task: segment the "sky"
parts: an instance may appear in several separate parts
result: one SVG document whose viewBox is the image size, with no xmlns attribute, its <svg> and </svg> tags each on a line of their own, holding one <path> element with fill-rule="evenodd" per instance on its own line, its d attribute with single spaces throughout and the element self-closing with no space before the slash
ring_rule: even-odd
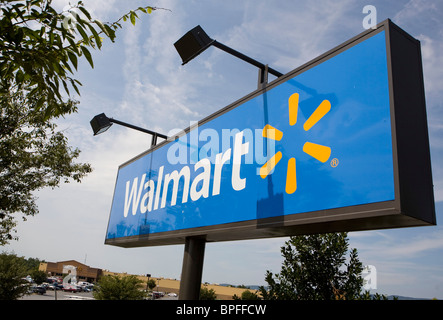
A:
<svg viewBox="0 0 443 320">
<path fill-rule="evenodd" d="M 357 232 L 349 232 L 350 248 L 356 248 L 364 265 L 374 265 L 377 271 L 377 289 L 371 292 L 423 298 L 443 298 L 443 229 L 439 224 L 443 211 L 443 59 L 443 2 L 419 0 L 373 1 L 346 0 L 334 1 L 245 0 L 205 1 L 157 0 L 147 1 L 83 0 L 92 15 L 103 21 L 114 21 L 131 9 L 148 5 L 170 10 L 158 10 L 149 15 L 141 15 L 135 27 L 128 22 L 118 31 L 115 43 L 107 41 L 100 51 L 93 52 L 94 70 L 85 61 L 80 64 L 77 79 L 82 82 L 79 112 L 58 121 L 58 127 L 69 139 L 69 143 L 82 151 L 79 161 L 91 163 L 94 171 L 79 184 L 73 182 L 54 189 L 45 189 L 37 192 L 40 213 L 17 226 L 19 239 L 1 249 L 27 257 L 35 257 L 49 261 L 76 260 L 91 266 L 118 272 L 141 274 L 150 273 L 153 277 L 180 278 L 184 246 L 178 245 L 124 249 L 104 244 L 118 166 L 148 149 L 151 136 L 115 125 L 106 133 L 94 137 L 89 122 L 95 115 L 104 112 L 111 117 L 166 134 L 173 129 L 184 129 L 194 121 L 200 120 L 255 90 L 257 85 L 257 68 L 212 47 L 184 66 L 173 45 L 182 35 L 197 25 L 201 25 L 211 37 L 284 73 L 292 70 L 364 31 L 362 22 L 366 14 L 362 13 L 363 7 L 369 4 L 376 7 L 378 23 L 388 18 L 421 42 L 437 221 L 437 226 Z M 263 285 L 266 271 L 279 272 L 282 261 L 280 250 L 287 238 L 208 243 L 206 247 L 202 282 Z M 69 1 L 53 0 L 55 7 L 64 8 Z"/>
</svg>

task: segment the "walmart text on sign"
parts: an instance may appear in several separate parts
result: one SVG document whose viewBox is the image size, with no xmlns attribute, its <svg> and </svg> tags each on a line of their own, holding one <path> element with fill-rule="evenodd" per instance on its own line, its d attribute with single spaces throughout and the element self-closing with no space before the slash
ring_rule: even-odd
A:
<svg viewBox="0 0 443 320">
<path fill-rule="evenodd" d="M 209 241 L 248 239 L 320 232 L 346 231 L 436 224 L 430 167 L 425 105 L 422 93 L 421 62 L 417 42 L 388 20 L 375 29 L 368 31 L 271 83 L 263 90 L 255 92 L 198 123 L 172 141 L 166 142 L 126 163 L 119 168 L 105 243 L 127 247 L 183 243 L 186 236 L 203 236 Z M 420 175 L 409 173 L 413 161 L 420 166 Z M 407 146 L 423 151 L 418 158 Z M 408 78 L 398 76 L 409 68 Z M 411 131 L 415 132 L 414 140 L 409 136 Z"/>
</svg>

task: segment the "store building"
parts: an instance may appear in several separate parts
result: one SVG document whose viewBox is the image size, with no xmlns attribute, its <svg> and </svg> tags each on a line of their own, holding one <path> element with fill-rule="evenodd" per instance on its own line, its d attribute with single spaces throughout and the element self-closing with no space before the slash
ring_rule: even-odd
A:
<svg viewBox="0 0 443 320">
<path fill-rule="evenodd" d="M 90 266 L 83 264 L 75 260 L 66 260 L 68 261 L 52 262 L 46 262 L 40 263 L 39 270 L 46 272 L 50 276 L 66 276 L 66 270 L 67 266 L 74 266 L 76 269 L 76 273 L 77 281 L 84 281 L 92 283 L 97 282 L 102 275 L 103 274 L 102 269 L 90 267 Z"/>
</svg>

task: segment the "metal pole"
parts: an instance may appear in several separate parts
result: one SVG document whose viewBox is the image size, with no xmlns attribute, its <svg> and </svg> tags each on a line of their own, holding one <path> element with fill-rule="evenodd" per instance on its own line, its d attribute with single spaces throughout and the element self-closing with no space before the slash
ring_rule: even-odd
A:
<svg viewBox="0 0 443 320">
<path fill-rule="evenodd" d="M 223 44 L 215 40 L 211 44 L 218 48 L 241 59 L 261 69 L 262 69 L 266 68 L 264 64 L 259 62 L 258 61 L 247 56 Z M 276 70 L 268 67 L 268 72 L 272 74 L 277 77 L 279 77 L 283 75 L 283 74 Z"/>
<path fill-rule="evenodd" d="M 268 65 L 265 65 L 263 69 L 261 68 L 259 69 L 258 78 L 258 89 L 263 89 L 268 82 L 268 74 L 269 68 L 268 70 Z"/>
<path fill-rule="evenodd" d="M 152 135 L 151 146 L 151 147 L 156 146 L 157 142 L 157 138 L 158 134 L 156 133 Z"/>
<path fill-rule="evenodd" d="M 140 131 L 146 133 L 153 135 L 157 135 L 155 136 L 165 139 L 169 138 L 167 136 L 153 131 L 136 126 L 122 121 L 111 118 L 109 118 L 109 121 L 126 127 Z"/>
<path fill-rule="evenodd" d="M 202 276 L 204 257 L 206 239 L 199 237 L 186 237 L 183 261 L 179 295 L 179 300 L 199 300 L 200 291 Z"/>
</svg>

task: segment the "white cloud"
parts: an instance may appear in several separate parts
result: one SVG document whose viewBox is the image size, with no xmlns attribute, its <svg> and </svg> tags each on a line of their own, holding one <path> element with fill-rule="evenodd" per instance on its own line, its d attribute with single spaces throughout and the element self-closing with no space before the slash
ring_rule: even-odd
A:
<svg viewBox="0 0 443 320">
<path fill-rule="evenodd" d="M 443 44 L 440 38 L 436 39 L 429 36 L 421 34 L 417 37 L 421 42 L 422 57 L 423 61 L 424 71 L 425 86 L 427 93 L 433 95 L 441 93 L 441 88 L 443 84 L 443 59 L 439 53 L 443 48 Z"/>
<path fill-rule="evenodd" d="M 440 17 L 443 13 L 443 3 L 421 0 L 411 0 L 394 16 L 393 21 L 407 30 L 415 37 L 421 41 L 421 45 L 424 73 L 425 87 L 428 101 L 430 101 L 431 108 L 436 105 L 441 108 L 441 101 L 442 95 L 440 90 L 443 84 L 443 59 L 439 53 L 443 48 L 443 41 L 441 40 L 443 35 L 443 22 Z"/>
<path fill-rule="evenodd" d="M 239 25 L 233 26 L 224 36 L 227 40 L 227 44 L 244 51 L 248 52 L 258 60 L 266 58 L 264 62 L 275 68 L 279 68 L 284 72 L 290 71 L 333 47 L 346 39 L 346 35 L 351 19 L 344 18 L 353 7 L 351 1 L 332 1 L 300 2 L 276 1 L 271 3 L 263 1 L 248 1 L 245 6 L 244 21 Z M 330 36 L 341 33 L 343 38 L 341 41 Z"/>
<path fill-rule="evenodd" d="M 180 60 L 173 44 L 183 33 L 180 20 L 173 12 L 182 9 L 181 5 L 175 1 L 169 1 L 162 4 L 164 7 L 171 8 L 172 12 L 161 10 L 156 11 L 141 21 L 137 22 L 136 30 L 129 29 L 125 30 L 125 61 L 124 65 L 125 87 L 124 101 L 122 103 L 122 112 L 138 123 L 157 131 L 164 133 L 174 128 L 184 128 L 189 126 L 189 120 L 198 120 L 201 116 L 200 110 L 202 106 L 189 99 L 196 96 L 195 89 L 198 76 L 192 77 L 180 71 Z"/>
<path fill-rule="evenodd" d="M 443 247 L 443 238 L 440 227 L 418 227 L 400 229 L 353 232 L 349 234 L 350 246 L 357 248 L 360 261 L 365 265 L 372 265 L 376 267 L 377 273 L 377 290 L 371 291 L 380 293 L 428 298 L 440 296 L 441 286 L 441 264 L 440 253 Z"/>
<path fill-rule="evenodd" d="M 370 257 L 378 256 L 382 251 L 384 256 L 388 260 L 402 259 L 416 257 L 434 250 L 443 249 L 443 235 L 436 227 L 428 227 L 410 228 L 401 230 L 375 231 L 358 232 L 350 233 L 351 245 L 356 247 L 366 255 Z M 406 234 L 408 229 L 413 236 L 407 237 L 399 238 L 399 233 Z M 423 234 L 415 232 L 420 230 L 424 232 L 424 228 L 428 228 L 429 231 Z"/>
<path fill-rule="evenodd" d="M 387 255 L 393 258 L 411 257 L 415 257 L 419 255 L 424 254 L 430 251 L 438 249 L 443 249 L 443 234 L 440 232 L 435 232 L 431 233 L 426 233 L 426 237 L 413 238 L 403 242 L 396 244 L 391 244 L 388 248 L 384 248 Z"/>
<path fill-rule="evenodd" d="M 411 0 L 394 16 L 393 20 L 400 24 L 405 24 L 410 22 L 410 20 L 416 20 L 418 16 L 429 15 L 436 11 L 438 4 L 434 2 L 425 0 Z"/>
<path fill-rule="evenodd" d="M 85 7 L 91 15 L 93 17 L 100 20 L 109 21 L 104 19 L 112 13 L 114 14 L 118 12 L 116 5 L 116 0 L 83 0 L 84 5 Z M 57 10 L 66 8 L 71 5 L 69 4 L 76 5 L 78 1 L 61 0 L 53 0 L 51 5 Z"/>
<path fill-rule="evenodd" d="M 274 238 L 272 239 L 248 240 L 240 241 L 213 243 L 207 243 L 205 251 L 205 266 L 203 276 L 203 281 L 214 282 L 220 282 L 220 274 L 224 275 L 223 282 L 235 284 L 256 285 L 266 285 L 264 280 L 267 269 L 275 273 L 280 272 L 283 259 L 281 255 L 280 250 L 287 238 Z M 232 263 L 232 261 L 238 261 L 238 263 Z M 247 263 L 244 262 L 247 256 Z"/>
</svg>

